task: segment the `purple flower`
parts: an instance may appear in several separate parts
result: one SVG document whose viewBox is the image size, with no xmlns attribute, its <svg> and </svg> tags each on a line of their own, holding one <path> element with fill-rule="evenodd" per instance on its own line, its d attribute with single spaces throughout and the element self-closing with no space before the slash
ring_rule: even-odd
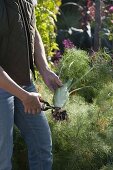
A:
<svg viewBox="0 0 113 170">
<path fill-rule="evenodd" d="M 75 47 L 73 43 L 74 42 L 72 42 L 68 39 L 64 39 L 66 40 L 62 40 L 64 41 L 62 42 L 64 46 L 64 48 L 67 48 L 65 49 L 70 48 L 74 48 Z"/>
<path fill-rule="evenodd" d="M 54 53 L 54 58 L 59 59 L 62 57 L 61 54 L 62 53 L 58 50 L 57 49 L 55 55 Z"/>
<path fill-rule="evenodd" d="M 58 50 L 56 50 L 53 57 L 52 56 L 51 60 L 56 66 L 59 62 L 59 61 L 62 57 L 61 52 Z"/>
<path fill-rule="evenodd" d="M 112 13 L 113 13 L 113 7 L 112 5 L 109 9 L 109 12 Z"/>
</svg>

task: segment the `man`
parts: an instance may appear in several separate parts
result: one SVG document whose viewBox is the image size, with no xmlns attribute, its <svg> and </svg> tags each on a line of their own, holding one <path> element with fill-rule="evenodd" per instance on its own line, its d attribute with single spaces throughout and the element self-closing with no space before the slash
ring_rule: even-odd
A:
<svg viewBox="0 0 113 170">
<path fill-rule="evenodd" d="M 49 126 L 46 118 L 43 112 L 41 112 L 41 103 L 38 94 L 32 82 L 31 73 L 31 69 L 34 75 L 34 63 L 42 76 L 44 81 L 48 87 L 52 90 L 54 90 L 60 86 L 61 86 L 61 82 L 57 76 L 50 70 L 46 59 L 43 44 L 40 36 L 38 32 L 35 27 L 34 7 L 32 0 L 1 0 L 0 3 L 0 170 L 12 170 L 11 160 L 13 147 L 13 124 L 15 123 L 19 129 L 27 145 L 28 149 L 29 166 L 30 170 L 51 170 L 52 163 L 51 142 L 51 136 Z"/>
</svg>

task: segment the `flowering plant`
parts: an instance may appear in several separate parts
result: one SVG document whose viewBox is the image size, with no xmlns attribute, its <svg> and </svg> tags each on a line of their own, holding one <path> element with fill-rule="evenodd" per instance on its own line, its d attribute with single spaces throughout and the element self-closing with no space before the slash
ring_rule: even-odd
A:
<svg viewBox="0 0 113 170">
<path fill-rule="evenodd" d="M 55 64 L 53 65 L 58 66 L 58 64 L 60 60 L 61 58 L 62 60 L 62 55 L 64 54 L 61 54 L 60 50 L 55 50 L 53 57 L 52 56 L 51 61 Z M 76 48 L 73 43 L 74 42 L 70 41 L 70 39 L 64 39 L 62 43 L 64 47 L 64 51 L 68 50 L 69 49 Z"/>
<path fill-rule="evenodd" d="M 75 48 L 75 47 L 72 41 L 69 40 L 71 39 L 64 39 L 62 43 L 63 43 L 65 49 L 68 49 Z"/>
</svg>

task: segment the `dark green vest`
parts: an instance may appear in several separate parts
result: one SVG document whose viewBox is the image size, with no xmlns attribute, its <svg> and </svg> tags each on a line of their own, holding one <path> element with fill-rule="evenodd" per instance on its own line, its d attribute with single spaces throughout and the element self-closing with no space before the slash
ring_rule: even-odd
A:
<svg viewBox="0 0 113 170">
<path fill-rule="evenodd" d="M 20 85 L 26 85 L 30 84 L 30 68 L 33 72 L 33 68 L 34 48 L 34 44 L 35 28 L 35 24 L 34 7 L 32 3 L 32 0 L 0 0 L 0 64 L 3 68 L 9 75 L 15 81 Z"/>
</svg>

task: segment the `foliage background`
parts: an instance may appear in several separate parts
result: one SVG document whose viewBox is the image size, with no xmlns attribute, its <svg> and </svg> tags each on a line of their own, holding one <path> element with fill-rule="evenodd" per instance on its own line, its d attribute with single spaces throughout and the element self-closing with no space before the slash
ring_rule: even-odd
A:
<svg viewBox="0 0 113 170">
<path fill-rule="evenodd" d="M 54 52 L 55 49 L 58 49 L 56 42 L 55 43 L 56 34 L 55 32 L 56 28 L 55 24 L 56 20 L 56 15 L 58 12 L 59 7 L 61 3 L 61 1 L 59 0 L 39 0 L 38 3 L 37 7 L 36 8 L 36 24 L 39 32 L 40 32 L 45 48 L 47 56 L 52 56 Z"/>
</svg>

